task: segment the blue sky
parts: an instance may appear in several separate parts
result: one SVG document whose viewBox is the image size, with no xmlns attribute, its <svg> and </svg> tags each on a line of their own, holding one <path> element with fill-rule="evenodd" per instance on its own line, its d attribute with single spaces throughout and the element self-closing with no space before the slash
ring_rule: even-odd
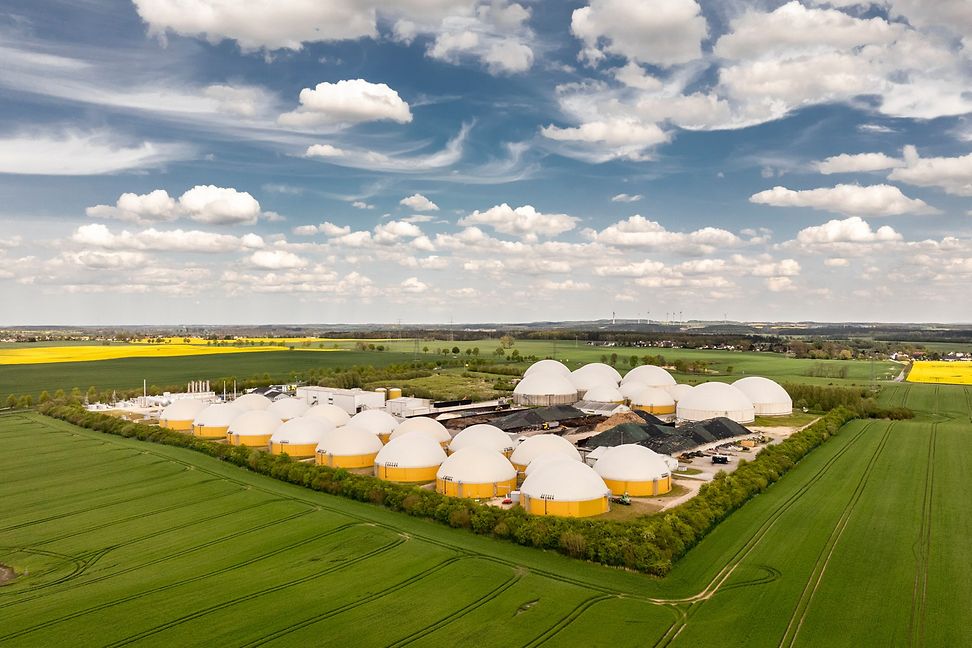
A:
<svg viewBox="0 0 972 648">
<path fill-rule="evenodd" d="M 337 0 L 327 3 L 202 0 L 88 0 L 81 2 L 7 2 L 0 14 L 0 289 L 2 324 L 423 322 L 653 317 L 680 310 L 684 319 L 969 321 L 968 308 L 959 298 L 972 278 L 972 9 L 964 0 L 853 2 L 698 2 L 691 0 L 555 2 L 492 0 Z"/>
</svg>

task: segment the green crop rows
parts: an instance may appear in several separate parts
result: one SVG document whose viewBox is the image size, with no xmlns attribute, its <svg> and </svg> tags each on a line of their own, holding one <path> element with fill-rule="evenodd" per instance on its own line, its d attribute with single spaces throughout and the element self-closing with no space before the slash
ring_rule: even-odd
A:
<svg viewBox="0 0 972 648">
<path fill-rule="evenodd" d="M 972 595 L 972 563 L 967 558 L 967 539 L 972 533 L 968 479 L 971 388 L 893 384 L 882 392 L 883 403 L 915 408 L 920 415 L 910 422 L 854 421 L 779 481 L 721 524 L 661 580 L 573 561 L 277 482 L 184 450 L 107 436 L 25 412 L 0 416 L 0 561 L 15 568 L 20 576 L 0 589 L 0 645 L 285 645 L 314 644 L 378 646 L 404 645 L 767 646 L 972 645 L 972 628 L 965 620 Z"/>
</svg>

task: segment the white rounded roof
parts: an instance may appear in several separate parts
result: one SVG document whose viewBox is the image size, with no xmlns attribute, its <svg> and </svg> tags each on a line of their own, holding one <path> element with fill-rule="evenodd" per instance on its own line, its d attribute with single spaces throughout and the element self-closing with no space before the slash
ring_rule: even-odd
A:
<svg viewBox="0 0 972 648">
<path fill-rule="evenodd" d="M 521 493 L 533 498 L 560 501 L 586 501 L 600 498 L 610 495 L 610 491 L 600 476 L 589 466 L 582 462 L 553 462 L 534 472 L 525 479 L 520 489 Z"/>
<path fill-rule="evenodd" d="M 289 419 L 302 416 L 309 408 L 308 404 L 303 400 L 295 398 L 283 398 L 271 402 L 267 410 L 277 415 L 284 419 Z"/>
<path fill-rule="evenodd" d="M 585 391 L 600 385 L 612 385 L 616 387 L 619 384 L 621 377 L 617 370 L 607 364 L 601 363 L 589 363 L 573 371 L 571 375 L 571 380 L 578 390 Z"/>
<path fill-rule="evenodd" d="M 524 471 L 524 475 L 529 475 L 541 469 L 549 464 L 561 462 L 572 463 L 576 460 L 566 454 L 552 453 L 550 454 L 544 454 L 537 457 L 529 463 Z"/>
<path fill-rule="evenodd" d="M 632 405 L 655 406 L 675 406 L 675 400 L 669 392 L 659 387 L 646 387 L 630 397 Z"/>
<path fill-rule="evenodd" d="M 160 415 L 160 420 L 167 420 L 180 421 L 193 420 L 197 414 L 207 407 L 207 403 L 196 399 L 182 399 L 175 401 L 163 409 Z"/>
<path fill-rule="evenodd" d="M 584 396 L 584 400 L 598 402 L 610 403 L 622 401 L 625 398 L 618 388 L 610 384 L 602 384 L 588 390 Z"/>
<path fill-rule="evenodd" d="M 448 479 L 452 481 L 475 484 L 492 483 L 508 481 L 516 478 L 517 470 L 501 452 L 480 446 L 470 446 L 459 450 L 447 457 L 438 470 L 436 476 L 440 479 Z"/>
<path fill-rule="evenodd" d="M 669 372 L 662 368 L 654 365 L 639 365 L 628 372 L 624 377 L 622 382 L 636 381 L 644 383 L 649 386 L 658 387 L 663 387 L 667 385 L 674 385 L 676 382 Z"/>
<path fill-rule="evenodd" d="M 783 387 L 775 381 L 764 377 L 750 376 L 735 381 L 732 385 L 747 395 L 754 404 L 777 404 L 786 405 L 792 408 L 792 399 Z"/>
<path fill-rule="evenodd" d="M 560 454 L 579 461 L 581 460 L 580 454 L 571 442 L 559 436 L 551 434 L 540 434 L 528 438 L 521 442 L 513 452 L 510 458 L 513 463 L 526 466 L 534 459 L 544 454 Z"/>
<path fill-rule="evenodd" d="M 681 401 L 694 387 L 692 385 L 684 384 L 667 385 L 664 388 L 673 398 L 677 402 Z"/>
<path fill-rule="evenodd" d="M 325 434 L 336 427 L 329 422 L 318 417 L 297 417 L 282 423 L 274 432 L 271 437 L 271 443 L 285 443 L 293 445 L 316 444 L 320 442 Z"/>
<path fill-rule="evenodd" d="M 545 359 L 534 363 L 526 369 L 523 375 L 525 377 L 537 372 L 548 372 L 566 376 L 570 375 L 570 369 L 565 365 L 557 360 L 549 359 Z"/>
<path fill-rule="evenodd" d="M 342 426 L 347 424 L 350 420 L 350 415 L 338 406 L 330 404 L 316 404 L 308 409 L 304 416 L 315 417 L 320 417 L 330 421 L 336 426 Z"/>
<path fill-rule="evenodd" d="M 694 387 L 677 403 L 677 417 L 691 420 L 700 420 L 720 416 L 726 416 L 738 422 L 748 422 L 754 419 L 754 405 L 747 395 L 737 388 L 730 384 L 718 382 L 707 382 Z"/>
<path fill-rule="evenodd" d="M 536 372 L 520 380 L 514 388 L 514 394 L 533 396 L 560 395 L 575 395 L 577 390 L 571 380 L 565 376 L 549 372 Z"/>
<path fill-rule="evenodd" d="M 364 429 L 349 425 L 327 430 L 322 436 L 317 446 L 316 452 L 337 456 L 353 456 L 377 453 L 382 449 L 383 445 L 380 439 L 375 435 Z"/>
<path fill-rule="evenodd" d="M 349 424 L 353 424 L 367 430 L 375 435 L 384 434 L 390 434 L 399 423 L 395 417 L 383 410 L 373 409 L 375 410 L 365 410 L 358 413 L 351 417 Z"/>
<path fill-rule="evenodd" d="M 476 424 L 459 431 L 449 444 L 449 449 L 454 452 L 466 447 L 479 446 L 502 452 L 512 451 L 516 445 L 509 435 L 493 425 L 487 424 Z"/>
<path fill-rule="evenodd" d="M 666 477 L 670 474 L 670 470 L 664 458 L 646 447 L 633 444 L 624 444 L 609 448 L 601 456 L 594 465 L 594 471 L 604 479 L 620 481 L 651 481 Z"/>
<path fill-rule="evenodd" d="M 272 402 L 269 398 L 262 394 L 256 393 L 247 393 L 236 398 L 232 403 L 245 410 L 264 410 L 268 408 Z"/>
<path fill-rule="evenodd" d="M 647 384 L 637 381 L 631 380 L 633 381 L 622 382 L 619 388 L 620 393 L 626 398 L 629 398 L 633 395 L 649 387 Z"/>
<path fill-rule="evenodd" d="M 229 426 L 237 416 L 243 413 L 241 409 L 229 403 L 220 403 L 207 406 L 198 413 L 193 421 L 194 425 L 198 425 L 214 427 L 220 427 Z"/>
<path fill-rule="evenodd" d="M 433 466 L 439 466 L 446 459 L 446 455 L 439 443 L 429 436 L 422 434 L 406 434 L 390 441 L 378 453 L 375 460 L 375 465 L 386 465 L 403 468 L 425 468 Z"/>
<path fill-rule="evenodd" d="M 442 423 L 427 417 L 417 416 L 419 417 L 410 418 L 397 425 L 394 431 L 391 433 L 390 438 L 394 439 L 409 434 L 418 433 L 427 435 L 440 443 L 446 443 L 452 441 L 452 436 Z"/>
<path fill-rule="evenodd" d="M 231 434 L 237 434 L 241 436 L 258 436 L 271 434 L 282 424 L 282 420 L 277 416 L 272 413 L 265 410 L 250 410 L 244 412 L 234 419 L 230 425 L 228 431 Z"/>
</svg>

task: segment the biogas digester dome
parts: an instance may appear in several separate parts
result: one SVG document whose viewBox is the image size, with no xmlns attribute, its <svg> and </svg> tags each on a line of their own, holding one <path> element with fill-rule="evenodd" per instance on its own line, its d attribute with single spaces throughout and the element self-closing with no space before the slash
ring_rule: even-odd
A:
<svg viewBox="0 0 972 648">
<path fill-rule="evenodd" d="M 610 386 L 617 387 L 621 380 L 621 376 L 617 370 L 607 364 L 601 363 L 589 363 L 573 371 L 570 378 L 574 386 L 580 395 L 585 398 L 588 391 L 597 387 L 606 386 Z"/>
<path fill-rule="evenodd" d="M 580 462 L 581 458 L 579 453 L 572 443 L 562 437 L 552 434 L 540 434 L 530 437 L 521 442 L 512 453 L 510 460 L 519 472 L 523 472 L 531 461 L 544 454 L 560 454 L 572 460 Z"/>
<path fill-rule="evenodd" d="M 367 430 L 380 438 L 383 442 L 387 443 L 393 430 L 398 426 L 399 422 L 394 416 L 383 410 L 374 409 L 372 410 L 364 410 L 352 416 L 348 424 L 352 424 Z"/>
<path fill-rule="evenodd" d="M 626 383 L 634 381 L 643 383 L 650 387 L 664 387 L 677 384 L 669 372 L 662 368 L 654 365 L 640 365 L 630 370 L 622 379 L 622 383 Z"/>
<path fill-rule="evenodd" d="M 639 391 L 631 395 L 629 399 L 632 409 L 637 410 L 641 410 L 655 415 L 664 416 L 669 416 L 675 414 L 676 410 L 676 402 L 669 392 L 659 387 L 644 387 Z"/>
<path fill-rule="evenodd" d="M 193 421 L 192 429 L 194 436 L 205 438 L 222 438 L 226 436 L 229 426 L 237 416 L 243 413 L 241 409 L 230 403 L 218 403 L 209 406 L 199 412 Z"/>
<path fill-rule="evenodd" d="M 192 399 L 177 400 L 164 408 L 161 413 L 159 423 L 161 427 L 167 428 L 175 431 L 190 432 L 193 427 L 193 422 L 195 418 L 201 411 L 207 407 L 207 403 L 200 400 Z"/>
<path fill-rule="evenodd" d="M 276 415 L 284 421 L 303 416 L 309 408 L 309 405 L 303 400 L 295 398 L 279 398 L 281 399 L 273 401 L 266 410 Z"/>
<path fill-rule="evenodd" d="M 481 446 L 473 445 L 458 450 L 444 460 L 436 473 L 436 492 L 451 496 L 481 499 L 505 496 L 515 489 L 517 472 L 508 459 L 498 451 Z"/>
<path fill-rule="evenodd" d="M 239 445 L 253 447 L 262 447 L 266 448 L 274 431 L 282 424 L 282 419 L 265 410 L 255 409 L 253 410 L 245 411 L 235 418 L 230 425 L 227 432 L 227 441 L 232 445 Z"/>
<path fill-rule="evenodd" d="M 531 514 L 573 517 L 583 517 L 601 514 L 608 511 L 610 491 L 604 481 L 591 467 L 580 461 L 556 461 L 544 466 L 528 476 L 520 488 L 520 505 Z"/>
<path fill-rule="evenodd" d="M 602 384 L 592 388 L 585 393 L 584 400 L 594 402 L 620 404 L 624 402 L 625 397 L 617 387 L 611 384 Z"/>
<path fill-rule="evenodd" d="M 312 417 L 320 417 L 329 421 L 338 427 L 345 425 L 350 421 L 350 415 L 341 408 L 335 405 L 329 404 L 316 404 L 308 409 L 303 416 Z"/>
<path fill-rule="evenodd" d="M 449 444 L 449 451 L 455 452 L 463 448 L 473 446 L 480 446 L 495 450 L 509 457 L 516 445 L 509 435 L 493 425 L 487 424 L 476 424 L 463 429 L 454 436 Z"/>
<path fill-rule="evenodd" d="M 275 430 L 270 439 L 270 450 L 272 454 L 277 455 L 285 453 L 292 457 L 306 458 L 315 456 L 318 445 L 327 432 L 334 429 L 334 425 L 328 421 L 317 417 L 298 417 L 286 421 Z"/>
<path fill-rule="evenodd" d="M 738 423 L 750 423 L 754 420 L 755 412 L 753 404 L 749 397 L 739 389 L 727 383 L 709 382 L 695 386 L 677 403 L 676 414 L 678 419 L 690 421 L 700 421 L 718 417 L 726 417 Z"/>
<path fill-rule="evenodd" d="M 391 440 L 380 450 L 375 458 L 375 477 L 389 481 L 407 483 L 427 483 L 435 480 L 438 468 L 446 458 L 446 454 L 439 443 L 429 436 L 419 433 L 411 433 Z"/>
<path fill-rule="evenodd" d="M 262 394 L 256 393 L 248 393 L 240 396 L 232 402 L 244 411 L 255 410 L 264 410 L 268 409 L 272 402 L 269 398 Z"/>
<path fill-rule="evenodd" d="M 406 420 L 396 426 L 389 438 L 394 439 L 409 434 L 423 434 L 432 438 L 445 448 L 452 440 L 452 436 L 442 423 L 430 418 L 422 416 L 417 416 Z"/>
<path fill-rule="evenodd" d="M 783 416 L 791 414 L 793 407 L 791 398 L 784 388 L 775 381 L 763 377 L 752 376 L 743 378 L 731 384 L 747 395 L 753 403 L 756 416 Z"/>
<path fill-rule="evenodd" d="M 334 428 L 324 433 L 316 448 L 316 464 L 321 465 L 351 469 L 373 467 L 376 456 L 383 446 L 379 438 L 367 430 L 351 425 Z"/>
<path fill-rule="evenodd" d="M 523 373 L 524 377 L 528 376 L 534 373 L 543 372 L 548 372 L 562 375 L 567 378 L 571 372 L 567 366 L 557 360 L 549 359 L 545 359 L 534 363 Z"/>
<path fill-rule="evenodd" d="M 520 405 L 547 406 L 562 404 L 571 404 L 577 401 L 577 390 L 572 382 L 568 377 L 558 373 L 545 371 L 539 371 L 524 377 L 518 382 L 513 391 L 513 399 L 515 403 Z"/>
<path fill-rule="evenodd" d="M 634 444 L 623 444 L 606 449 L 593 467 L 614 495 L 651 496 L 663 494 L 671 490 L 671 471 L 665 459 L 648 448 Z"/>
</svg>

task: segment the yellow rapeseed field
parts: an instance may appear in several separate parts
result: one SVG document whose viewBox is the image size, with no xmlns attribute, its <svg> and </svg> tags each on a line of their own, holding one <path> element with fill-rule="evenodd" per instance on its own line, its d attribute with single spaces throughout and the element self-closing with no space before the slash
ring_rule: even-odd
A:
<svg viewBox="0 0 972 648">
<path fill-rule="evenodd" d="M 288 347 L 274 346 L 210 346 L 205 343 L 188 344 L 182 343 L 181 338 L 179 343 L 153 344 L 116 344 L 104 346 L 74 346 L 23 348 L 0 348 L 0 365 L 12 365 L 110 360 L 125 358 L 170 357 L 219 354 L 286 351 Z M 335 349 L 306 348 L 297 350 L 330 351 Z"/>
<path fill-rule="evenodd" d="M 925 383 L 934 383 L 968 385 L 972 385 L 972 362 L 915 361 L 907 378 L 908 382 Z"/>
</svg>

